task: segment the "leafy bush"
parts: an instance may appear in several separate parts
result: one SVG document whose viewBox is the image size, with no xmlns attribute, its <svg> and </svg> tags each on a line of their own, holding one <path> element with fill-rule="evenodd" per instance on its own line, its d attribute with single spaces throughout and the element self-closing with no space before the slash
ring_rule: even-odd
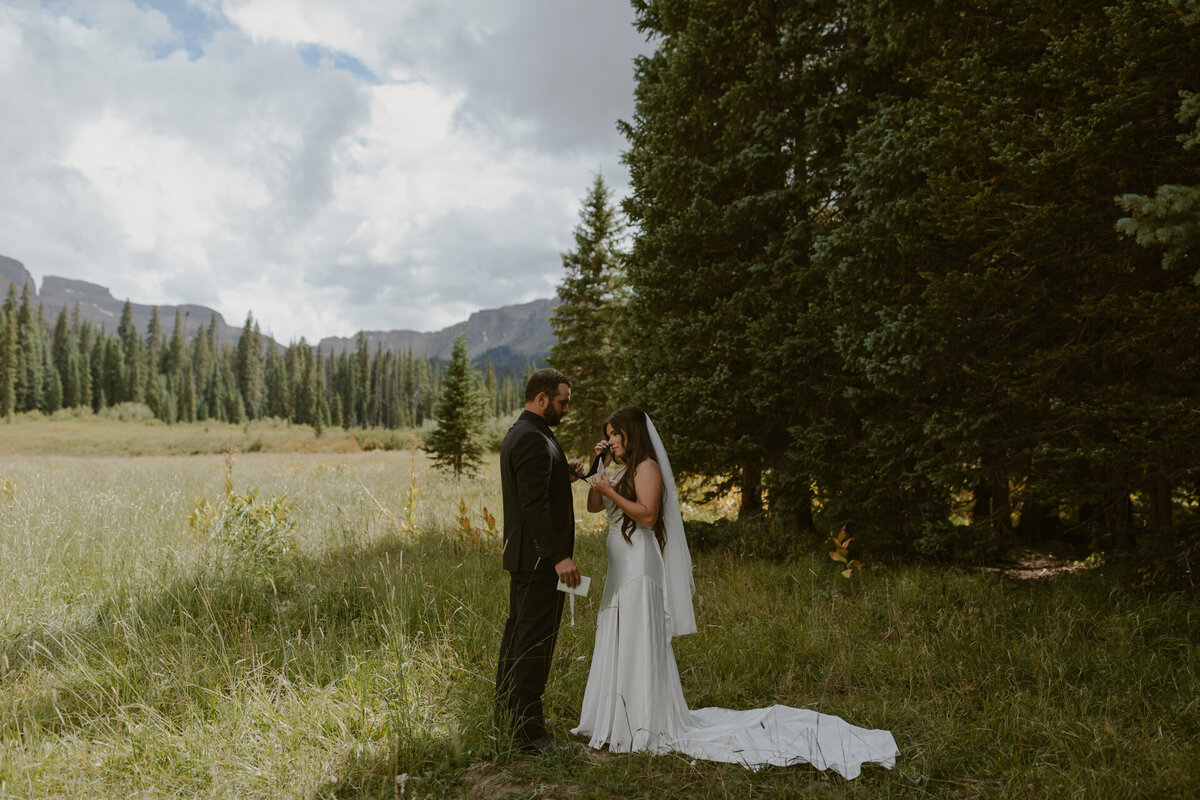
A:
<svg viewBox="0 0 1200 800">
<path fill-rule="evenodd" d="M 416 444 L 420 444 L 418 437 L 411 432 L 373 429 L 365 429 L 352 432 L 352 436 L 363 451 L 381 450 L 388 451 L 408 449 Z"/>
<path fill-rule="evenodd" d="M 196 496 L 192 512 L 187 515 L 188 526 L 197 534 L 214 534 L 216 543 L 225 550 L 235 564 L 248 566 L 255 571 L 269 571 L 296 547 L 293 532 L 297 524 L 292 514 L 291 502 L 284 496 L 272 496 L 260 499 L 256 488 L 243 493 L 234 490 L 232 479 L 232 456 L 227 454 L 226 463 L 227 468 L 224 498 L 217 504 L 205 497 Z"/>
<path fill-rule="evenodd" d="M 124 422 L 156 422 L 157 418 L 152 410 L 146 405 L 142 403 L 124 402 L 107 407 L 98 412 L 97 416 L 102 419 L 114 419 Z"/>
</svg>

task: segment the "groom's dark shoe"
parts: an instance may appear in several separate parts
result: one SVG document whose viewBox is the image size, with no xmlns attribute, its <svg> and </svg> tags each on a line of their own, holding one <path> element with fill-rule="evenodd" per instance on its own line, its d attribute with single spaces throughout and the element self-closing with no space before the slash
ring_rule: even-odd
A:
<svg viewBox="0 0 1200 800">
<path fill-rule="evenodd" d="M 533 755 L 541 755 L 543 756 L 556 754 L 564 752 L 568 749 L 566 745 L 555 743 L 553 739 L 548 735 L 544 735 L 521 743 L 518 748 L 521 752 Z"/>
</svg>

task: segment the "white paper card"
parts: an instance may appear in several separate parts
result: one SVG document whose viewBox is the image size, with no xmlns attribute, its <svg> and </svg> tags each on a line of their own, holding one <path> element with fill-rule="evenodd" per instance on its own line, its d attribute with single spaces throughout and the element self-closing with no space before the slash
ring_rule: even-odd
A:
<svg viewBox="0 0 1200 800">
<path fill-rule="evenodd" d="M 568 587 L 560 580 L 557 586 L 557 590 L 566 593 L 583 597 L 587 596 L 589 589 L 591 580 L 590 576 L 581 576 L 579 584 L 573 589 Z"/>
</svg>

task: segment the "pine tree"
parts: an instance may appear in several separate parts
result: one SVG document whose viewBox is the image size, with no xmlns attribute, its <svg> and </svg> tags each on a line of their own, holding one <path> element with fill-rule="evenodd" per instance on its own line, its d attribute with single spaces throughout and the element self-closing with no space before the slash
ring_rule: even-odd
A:
<svg viewBox="0 0 1200 800">
<path fill-rule="evenodd" d="M 550 364 L 572 378 L 572 413 L 565 418 L 557 433 L 565 448 L 583 450 L 598 439 L 601 422 L 619 403 L 617 385 L 620 376 L 615 355 L 618 319 L 622 308 L 622 253 L 619 246 L 624 227 L 616 210 L 610 203 L 610 192 L 601 176 L 597 175 L 583 202 L 579 223 L 573 232 L 575 248 L 561 256 L 565 275 L 558 288 L 559 303 L 551 317 L 556 337 L 549 356 Z"/>
<path fill-rule="evenodd" d="M 39 410 L 42 405 L 45 380 L 42 358 L 41 340 L 45 334 L 37 324 L 31 304 L 28 283 L 23 287 L 21 301 L 16 313 L 17 333 L 16 411 L 30 411 Z"/>
<path fill-rule="evenodd" d="M 246 412 L 245 403 L 241 392 L 238 387 L 236 375 L 236 351 L 231 345 L 225 344 L 217 360 L 217 374 L 216 389 L 220 414 L 219 419 L 234 424 L 242 424 L 246 419 Z"/>
<path fill-rule="evenodd" d="M 487 402 L 485 410 L 485 418 L 493 418 L 501 413 L 501 406 L 499 394 L 499 387 L 495 370 L 490 355 L 486 362 L 486 367 L 484 383 L 485 391 L 485 398 Z"/>
<path fill-rule="evenodd" d="M 74 335 L 77 340 L 80 363 L 79 374 L 80 378 L 79 405 L 94 410 L 94 404 L 93 377 L 96 367 L 93 363 L 93 352 L 95 341 L 95 337 L 92 326 L 86 322 L 80 321 L 79 306 L 77 301 L 72 317 L 72 326 Z"/>
<path fill-rule="evenodd" d="M 312 348 L 314 359 L 312 377 L 313 388 L 312 392 L 315 399 L 312 424 L 316 436 L 320 436 L 326 427 L 331 425 L 331 413 L 327 397 L 326 369 L 323 355 L 318 345 Z"/>
<path fill-rule="evenodd" d="M 117 330 L 117 335 L 122 344 L 125 383 L 118 397 L 109 396 L 109 403 L 128 402 L 145 403 L 145 378 L 146 368 L 144 344 L 136 328 L 131 302 L 127 299 L 124 305 L 121 318 Z"/>
<path fill-rule="evenodd" d="M 18 349 L 16 309 L 16 286 L 10 283 L 6 300 L 0 311 L 0 415 L 7 420 L 11 420 L 16 409 Z"/>
<path fill-rule="evenodd" d="M 172 333 L 163 357 L 163 365 L 162 370 L 165 374 L 173 376 L 181 373 L 186 362 L 187 354 L 187 341 L 185 328 L 180 310 L 177 307 Z"/>
<path fill-rule="evenodd" d="M 1116 201 L 1131 216 L 1117 221 L 1117 229 L 1134 239 L 1142 246 L 1163 248 L 1162 266 L 1165 270 L 1181 267 L 1192 271 L 1193 282 L 1200 284 L 1200 185 L 1167 184 L 1158 187 L 1153 197 L 1130 193 L 1119 196 Z M 1179 134 L 1178 139 L 1186 150 L 1200 148 L 1200 92 L 1182 91 L 1184 98 L 1176 118 L 1182 124 L 1191 124 L 1190 130 Z M 1192 2 L 1192 24 L 1200 23 L 1200 2 Z"/>
<path fill-rule="evenodd" d="M 62 403 L 64 407 L 74 408 L 83 404 L 83 385 L 82 376 L 83 368 L 77 335 L 72 329 L 65 306 L 61 311 L 56 324 L 53 337 L 53 362 L 60 378 L 62 390 Z"/>
<path fill-rule="evenodd" d="M 409 426 L 417 425 L 417 370 L 413 354 L 413 349 L 410 341 L 404 358 L 401 377 L 402 383 L 403 424 Z"/>
<path fill-rule="evenodd" d="M 369 425 L 368 407 L 371 394 L 370 389 L 370 354 L 369 345 L 364 332 L 360 330 L 356 337 L 356 347 L 353 365 L 353 405 L 356 424 L 365 427 Z"/>
<path fill-rule="evenodd" d="M 434 384 L 433 368 L 429 359 L 419 358 L 416 363 L 416 404 L 414 424 L 419 427 L 433 416 L 434 403 L 436 395 L 436 388 Z"/>
<path fill-rule="evenodd" d="M 143 392 L 146 404 L 157 418 L 168 421 L 164 409 L 164 400 L 163 391 L 159 380 L 163 347 L 163 332 L 158 306 L 154 306 L 148 326 L 145 343 L 145 367 Z"/>
<path fill-rule="evenodd" d="M 43 370 L 43 401 L 40 410 L 51 415 L 62 407 L 63 392 L 62 381 L 54 363 L 52 342 L 45 334 L 44 326 L 41 340 L 42 350 L 41 362 Z M 44 325 L 44 319 L 39 305 L 39 323 Z"/>
<path fill-rule="evenodd" d="M 243 398 L 245 409 L 251 420 L 260 417 L 263 397 L 263 350 L 261 333 L 257 324 L 253 319 L 252 314 L 248 314 L 236 348 L 236 375 L 238 388 Z"/>
<path fill-rule="evenodd" d="M 102 336 L 97 342 L 102 351 L 99 361 L 101 378 L 97 383 L 99 390 L 99 395 L 97 410 L 123 402 L 124 393 L 127 382 L 123 345 L 118 336 Z"/>
<path fill-rule="evenodd" d="M 193 342 L 191 363 L 190 368 L 194 377 L 198 421 L 215 418 L 215 406 L 212 400 L 213 362 L 212 339 L 209 328 L 202 324 Z"/>
<path fill-rule="evenodd" d="M 670 4 L 637 3 L 639 30 L 659 40 L 655 54 L 637 59 L 636 113 L 632 122 L 620 125 L 631 145 L 625 155 L 634 193 L 622 206 L 639 233 L 627 261 L 629 300 L 621 351 L 633 400 L 653 415 L 673 444 L 672 463 L 681 473 L 698 472 L 740 489 L 742 515 L 761 513 L 765 485 L 773 485 L 797 522 L 805 526 L 810 513 L 805 466 L 793 464 L 790 430 L 802 428 L 826 408 L 826 398 L 796 386 L 799 381 L 816 384 L 826 367 L 829 344 L 821 341 L 824 279 L 809 263 L 815 226 L 834 217 L 841 148 L 866 104 L 850 95 L 855 82 L 845 62 L 856 52 L 842 6 L 813 0 L 786 4 L 695 0 Z"/>
<path fill-rule="evenodd" d="M 1200 54 L 1200 41 L 1169 5 L 1127 1 L 1105 7 L 1017 2 L 972 19 L 945 5 L 903 10 L 863 3 L 875 20 L 874 63 L 894 63 L 893 82 L 847 148 L 839 224 L 814 247 L 839 315 L 833 337 L 845 371 L 846 431 L 822 430 L 830 468 L 819 475 L 826 512 L 888 532 L 905 547 L 936 552 L 965 536 L 949 524 L 954 493 L 974 493 L 972 547 L 984 554 L 1008 543 L 1018 502 L 1022 504 L 1020 531 L 1056 526 L 1059 508 L 1078 521 L 1094 516 L 1112 543 L 1133 544 L 1131 492 L 1154 483 L 1169 503 L 1171 481 L 1184 481 L 1200 443 L 1200 426 L 1176 411 L 1198 392 L 1196 354 L 1200 349 L 1194 289 L 1187 275 L 1161 268 L 1159 257 L 1115 236 L 1112 198 L 1171 176 L 1195 175 L 1199 156 L 1171 146 L 1180 129 L 1167 114 Z M 1080 501 L 1096 510 L 1080 514 Z"/>
<path fill-rule="evenodd" d="M 197 403 L 195 378 L 194 374 L 190 368 L 186 368 L 181 371 L 182 379 L 182 387 L 180 391 L 179 412 L 178 417 L 181 422 L 195 422 L 197 418 Z"/>
<path fill-rule="evenodd" d="M 265 370 L 265 394 L 266 400 L 265 415 L 281 419 L 290 420 L 292 416 L 291 399 L 286 356 L 280 354 L 277 347 L 267 347 Z"/>
<path fill-rule="evenodd" d="M 475 474 L 482 465 L 483 445 L 480 439 L 484 403 L 479 376 L 472 366 L 467 354 L 465 330 L 455 341 L 450 361 L 446 367 L 436 411 L 436 427 L 427 440 L 423 449 L 433 457 L 437 468 L 452 471 L 457 478 L 464 474 Z"/>
</svg>

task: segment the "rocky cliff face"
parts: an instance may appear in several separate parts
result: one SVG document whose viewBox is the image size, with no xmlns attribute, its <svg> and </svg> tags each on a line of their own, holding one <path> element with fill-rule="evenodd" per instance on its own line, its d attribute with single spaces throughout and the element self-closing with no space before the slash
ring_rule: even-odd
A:
<svg viewBox="0 0 1200 800">
<path fill-rule="evenodd" d="M 472 314 L 465 323 L 468 351 L 473 361 L 484 362 L 490 355 L 495 366 L 515 360 L 523 366 L 525 360 L 543 362 L 555 338 L 549 320 L 556 301 L 541 299 L 522 304 L 480 311 Z M 464 328 L 463 323 L 435 332 L 419 332 L 410 330 L 372 331 L 364 332 L 372 353 L 379 345 L 386 351 L 406 352 L 410 345 L 415 356 L 445 359 L 450 357 L 454 341 Z M 321 340 L 320 347 L 327 355 L 357 349 L 357 337 L 332 337 Z"/>
<path fill-rule="evenodd" d="M 113 297 L 109 289 L 98 284 L 52 276 L 44 277 L 40 291 L 36 291 L 32 276 L 21 262 L 0 255 L 0 288 L 4 291 L 9 283 L 17 283 L 19 295 L 22 285 L 29 284 L 32 303 L 41 305 L 47 323 L 53 325 L 64 307 L 70 315 L 78 304 L 80 319 L 114 332 L 120 321 L 125 301 Z M 188 336 L 194 336 L 202 325 L 207 326 L 215 315 L 217 320 L 219 342 L 234 342 L 240 335 L 240 328 L 228 325 L 220 314 L 209 308 L 193 305 L 173 306 L 158 306 L 161 326 L 168 337 L 172 331 L 177 307 Z M 132 307 L 135 324 L 140 332 L 148 329 L 154 306 L 134 303 Z"/>
<path fill-rule="evenodd" d="M 36 294 L 36 286 L 32 276 L 21 262 L 5 256 L 0 256 L 0 293 L 6 298 L 9 285 L 15 284 L 19 298 L 23 286 L 28 284 L 31 294 Z"/>
</svg>

